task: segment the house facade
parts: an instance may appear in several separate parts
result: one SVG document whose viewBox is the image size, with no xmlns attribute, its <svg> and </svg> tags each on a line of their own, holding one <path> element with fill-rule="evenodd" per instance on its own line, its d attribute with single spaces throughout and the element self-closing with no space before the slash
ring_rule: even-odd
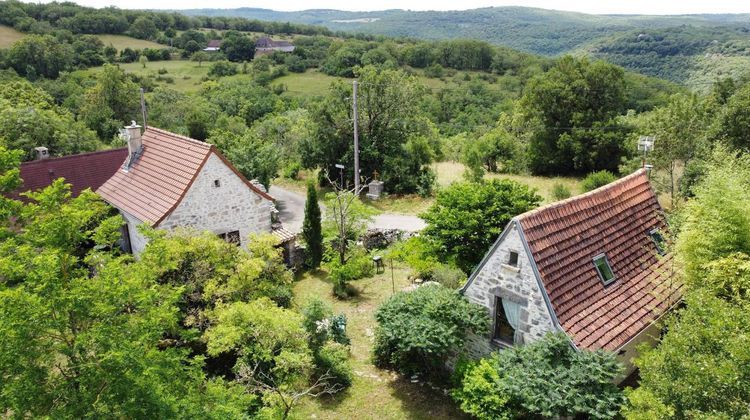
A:
<svg viewBox="0 0 750 420">
<path fill-rule="evenodd" d="M 534 341 L 550 332 L 561 331 L 568 335 L 574 348 L 591 350 L 603 349 L 614 352 L 630 374 L 634 369 L 632 360 L 640 343 L 652 341 L 660 335 L 658 320 L 680 300 L 680 285 L 672 281 L 671 256 L 665 252 L 663 236 L 666 226 L 662 212 L 645 170 L 640 171 L 591 192 L 519 215 L 512 220 L 472 274 L 461 291 L 467 299 L 486 308 L 492 320 L 492 332 L 487 336 L 470 336 L 467 343 L 469 353 L 475 357 L 482 357 L 493 351 Z"/>
<path fill-rule="evenodd" d="M 243 177 L 221 154 L 213 145 L 155 128 L 150 127 L 144 131 L 134 123 L 128 128 L 128 154 L 121 166 L 96 192 L 106 201 L 119 210 L 124 220 L 123 232 L 124 247 L 137 255 L 146 247 L 147 239 L 138 230 L 139 225 L 144 224 L 154 228 L 170 230 L 180 227 L 213 232 L 230 242 L 245 246 L 250 233 L 272 233 L 273 199 L 263 190 Z"/>
</svg>

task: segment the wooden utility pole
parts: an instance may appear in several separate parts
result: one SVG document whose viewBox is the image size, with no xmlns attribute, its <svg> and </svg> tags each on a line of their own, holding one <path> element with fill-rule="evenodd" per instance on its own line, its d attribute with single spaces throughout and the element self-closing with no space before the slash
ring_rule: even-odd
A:
<svg viewBox="0 0 750 420">
<path fill-rule="evenodd" d="M 358 126 L 358 112 L 357 99 L 358 81 L 354 79 L 353 84 L 353 98 L 352 102 L 353 108 L 353 119 L 354 153 L 354 179 L 355 191 L 360 192 L 360 180 L 359 157 L 359 149 Z"/>
</svg>

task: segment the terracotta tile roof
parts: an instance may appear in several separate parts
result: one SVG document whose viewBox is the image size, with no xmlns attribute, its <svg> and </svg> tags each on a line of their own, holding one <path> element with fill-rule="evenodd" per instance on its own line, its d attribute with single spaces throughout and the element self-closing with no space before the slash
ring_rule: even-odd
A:
<svg viewBox="0 0 750 420">
<path fill-rule="evenodd" d="M 28 201 L 25 197 L 20 196 L 20 192 L 35 191 L 47 187 L 57 178 L 64 178 L 71 186 L 71 192 L 74 197 L 79 195 L 84 189 L 89 188 L 95 190 L 108 180 L 118 169 L 127 155 L 127 148 L 120 148 L 34 161 L 22 163 L 20 167 L 20 176 L 23 181 L 22 186 L 10 196 L 23 201 Z"/>
<path fill-rule="evenodd" d="M 256 193 L 269 200 L 273 200 L 268 194 L 260 190 L 244 178 L 218 151 L 213 145 L 155 128 L 149 127 L 142 135 L 143 151 L 128 171 L 119 170 L 105 183 L 97 191 L 104 199 L 116 207 L 155 227 L 176 208 L 198 175 L 211 154 L 214 153 L 220 158 Z"/>
<path fill-rule="evenodd" d="M 558 320 L 580 348 L 616 350 L 648 326 L 679 299 L 680 285 L 671 282 L 671 256 L 659 257 L 649 232 L 654 229 L 667 229 L 661 210 L 644 169 L 615 182 L 588 193 L 528 212 L 517 217 Z M 617 279 L 605 287 L 592 262 L 593 258 L 605 252 Z"/>
</svg>

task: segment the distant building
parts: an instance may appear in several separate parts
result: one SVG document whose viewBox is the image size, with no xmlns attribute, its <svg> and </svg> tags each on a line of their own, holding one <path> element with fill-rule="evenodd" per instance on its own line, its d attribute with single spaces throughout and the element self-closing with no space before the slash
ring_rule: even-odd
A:
<svg viewBox="0 0 750 420">
<path fill-rule="evenodd" d="M 59 178 L 64 178 L 67 184 L 71 184 L 71 192 L 73 197 L 79 196 L 80 192 L 88 188 L 95 190 L 107 181 L 120 167 L 128 153 L 127 148 L 119 148 L 54 158 L 50 158 L 47 147 L 35 147 L 36 160 L 22 163 L 20 167 L 21 187 L 11 194 L 12 198 L 28 201 L 19 193 L 40 190 L 48 186 L 55 180 Z"/>
<path fill-rule="evenodd" d="M 204 51 L 211 52 L 215 52 L 220 50 L 223 42 L 222 40 L 209 40 L 207 44 L 207 47 L 202 50 Z"/>
<path fill-rule="evenodd" d="M 666 253 L 662 232 L 667 228 L 662 212 L 644 169 L 596 190 L 519 215 L 512 220 L 472 274 L 462 291 L 467 300 L 486 307 L 494 326 L 488 336 L 472 336 L 468 341 L 468 348 L 473 357 L 480 357 L 492 351 L 537 340 L 549 332 L 561 331 L 568 335 L 574 348 L 591 350 L 603 349 L 614 352 L 627 367 L 627 374 L 635 370 L 632 361 L 639 343 L 655 341 L 661 334 L 657 320 L 679 302 L 681 286 L 672 280 L 671 255 Z"/>
<path fill-rule="evenodd" d="M 273 199 L 260 187 L 246 179 L 213 145 L 151 127 L 142 132 L 140 126 L 134 124 L 126 128 L 128 132 L 128 153 L 120 167 L 96 192 L 106 201 L 119 210 L 124 220 L 123 233 L 123 248 L 138 255 L 145 247 L 148 240 L 136 229 L 142 224 L 165 230 L 182 227 L 212 232 L 229 241 L 245 247 L 250 233 L 272 233 Z"/>
<path fill-rule="evenodd" d="M 290 53 L 295 50 L 295 46 L 287 41 L 277 41 L 267 37 L 263 37 L 256 41 L 255 50 L 255 55 L 259 56 L 272 53 L 276 51 Z"/>
</svg>

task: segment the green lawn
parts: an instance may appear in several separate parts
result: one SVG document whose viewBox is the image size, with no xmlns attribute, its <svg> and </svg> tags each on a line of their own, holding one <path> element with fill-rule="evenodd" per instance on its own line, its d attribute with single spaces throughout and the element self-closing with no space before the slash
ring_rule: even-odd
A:
<svg viewBox="0 0 750 420">
<path fill-rule="evenodd" d="M 392 294 L 391 270 L 368 279 L 359 280 L 352 283 L 360 292 L 359 296 L 347 301 L 337 300 L 331 296 L 332 285 L 327 281 L 325 272 L 305 273 L 294 289 L 295 305 L 304 305 L 311 297 L 319 297 L 333 306 L 334 312 L 346 314 L 348 321 L 347 331 L 352 342 L 350 359 L 355 375 L 352 387 L 334 397 L 304 400 L 293 412 L 293 418 L 300 419 L 460 419 L 465 417 L 456 407 L 450 398 L 441 392 L 400 377 L 394 373 L 376 368 L 370 360 L 375 322 L 373 315 L 377 307 Z M 394 273 L 396 292 L 410 284 L 407 279 L 408 270 L 396 266 Z"/>
<path fill-rule="evenodd" d="M 156 43 L 151 41 L 138 39 L 122 35 L 101 34 L 96 36 L 104 43 L 105 47 L 110 45 L 114 47 L 119 51 L 125 48 L 137 49 L 150 48 L 160 49 L 164 48 L 168 48 L 168 46 Z"/>
<path fill-rule="evenodd" d="M 0 25 L 0 48 L 7 48 L 11 46 L 15 42 L 19 40 L 26 35 L 18 31 L 11 27 L 3 25 Z"/>
<path fill-rule="evenodd" d="M 158 61 L 148 62 L 145 68 L 139 63 L 129 63 L 119 64 L 120 67 L 127 72 L 136 74 L 140 76 L 150 76 L 154 78 L 159 76 L 158 69 L 166 69 L 167 73 L 162 75 L 162 78 L 169 77 L 173 78 L 173 83 L 157 80 L 157 84 L 163 85 L 182 92 L 192 92 L 196 91 L 200 88 L 201 78 L 207 75 L 210 63 L 203 63 L 201 67 L 195 62 L 184 60 L 171 60 L 167 61 Z M 101 66 L 90 70 L 95 72 L 101 70 Z"/>
<path fill-rule="evenodd" d="M 274 80 L 272 83 L 273 85 L 282 84 L 287 87 L 286 95 L 297 97 L 321 96 L 326 94 L 332 82 L 338 79 L 349 80 L 327 75 L 317 70 L 309 70 L 304 73 L 290 73 Z"/>
</svg>

